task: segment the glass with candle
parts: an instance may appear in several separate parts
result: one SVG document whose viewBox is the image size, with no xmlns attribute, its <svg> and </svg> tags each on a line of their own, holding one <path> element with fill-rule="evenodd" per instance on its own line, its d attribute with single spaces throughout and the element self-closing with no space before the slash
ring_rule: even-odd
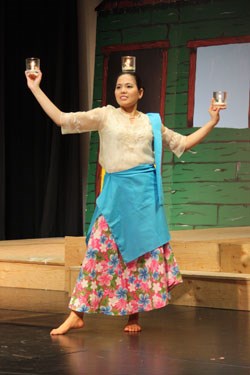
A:
<svg viewBox="0 0 250 375">
<path fill-rule="evenodd" d="M 225 91 L 215 91 L 214 93 L 213 91 L 214 105 L 219 106 L 224 106 L 228 103 L 226 103 L 227 97 L 227 92 Z"/>
<path fill-rule="evenodd" d="M 40 69 L 40 59 L 36 57 L 29 57 L 31 58 L 26 58 L 25 62 L 26 64 L 26 71 L 30 72 L 29 73 L 29 77 L 35 79 L 38 74 L 38 72 Z"/>
<path fill-rule="evenodd" d="M 136 70 L 136 57 L 134 56 L 122 56 L 121 60 L 122 66 L 122 72 L 135 72 Z"/>
</svg>

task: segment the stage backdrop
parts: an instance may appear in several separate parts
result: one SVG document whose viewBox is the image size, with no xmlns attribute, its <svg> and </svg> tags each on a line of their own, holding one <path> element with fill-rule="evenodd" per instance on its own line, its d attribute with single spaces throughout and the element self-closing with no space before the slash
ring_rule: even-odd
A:
<svg viewBox="0 0 250 375">
<path fill-rule="evenodd" d="M 164 106 L 164 124 L 182 134 L 189 134 L 195 130 L 193 122 L 193 102 L 195 73 L 196 49 L 206 44 L 239 43 L 249 42 L 250 28 L 250 4 L 248 0 L 208 1 L 159 1 L 138 1 L 135 7 L 133 1 L 119 2 L 103 1 L 98 10 L 96 61 L 94 93 L 94 107 L 98 106 L 102 103 L 104 74 L 105 49 L 134 44 L 164 41 L 170 42 L 167 56 L 166 95 Z M 171 230 L 197 229 L 204 228 L 248 226 L 250 222 L 250 128 L 239 129 L 236 121 L 233 128 L 215 128 L 205 141 L 178 159 L 169 152 L 164 152 L 163 169 L 163 179 L 166 211 Z M 89 222 L 94 208 L 96 193 L 96 172 L 98 172 L 97 154 L 98 146 L 98 136 L 94 133 L 91 137 L 87 210 L 87 223 Z M 208 110 L 210 98 L 203 110 L 203 124 L 209 119 Z M 204 75 L 205 83 L 208 79 L 208 75 Z M 234 93 L 228 93 L 232 100 Z M 154 79 L 154 74 L 147 73 Z M 153 91 L 152 96 L 158 94 Z"/>
</svg>

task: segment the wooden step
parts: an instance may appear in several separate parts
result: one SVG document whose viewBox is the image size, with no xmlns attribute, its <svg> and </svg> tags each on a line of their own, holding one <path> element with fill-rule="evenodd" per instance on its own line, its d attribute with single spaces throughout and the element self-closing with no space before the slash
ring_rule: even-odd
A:
<svg viewBox="0 0 250 375">
<path fill-rule="evenodd" d="M 16 240 L 0 241 L 0 262 L 12 262 L 38 264 L 43 264 L 64 265 L 65 239 L 63 238 L 44 238 L 42 239 L 32 239 Z"/>
<path fill-rule="evenodd" d="M 80 265 L 85 254 L 86 248 L 85 237 L 77 237 L 67 236 L 64 238 L 54 238 L 32 239 L 0 241 L 0 287 L 5 287 L 60 291 L 68 291 L 69 285 L 69 266 L 74 265 Z"/>
<path fill-rule="evenodd" d="M 200 271 L 192 271 L 182 270 L 181 273 L 184 278 L 186 277 L 199 278 L 203 277 L 207 279 L 211 278 L 212 279 L 219 279 L 242 280 L 249 281 L 250 279 L 250 274 L 237 273 L 231 272 L 220 272 Z"/>
<path fill-rule="evenodd" d="M 242 273 L 250 273 L 250 227 L 237 227 L 235 228 L 220 228 L 182 231 L 175 231 L 171 232 L 171 245 L 180 268 L 184 270 L 211 271 L 220 271 Z"/>
<path fill-rule="evenodd" d="M 220 269 L 222 272 L 226 272 L 245 273 L 250 274 L 250 241 L 247 243 L 244 242 L 240 243 L 236 243 L 232 242 L 228 243 L 222 243 L 219 245 L 220 249 Z"/>
<path fill-rule="evenodd" d="M 45 239 L 30 239 L 18 240 L 0 241 L 0 287 L 24 288 L 31 289 L 38 289 L 64 291 L 65 287 L 65 267 L 64 263 L 65 251 L 65 238 L 47 238 Z"/>
<path fill-rule="evenodd" d="M 48 290 L 42 289 L 22 288 L 4 287 L 0 287 L 0 305 L 1 309 L 12 310 L 28 311 L 54 313 L 63 313 L 67 314 L 69 312 L 68 307 L 69 297 L 67 292 L 63 291 Z"/>
<path fill-rule="evenodd" d="M 218 243 L 227 242 L 250 242 L 250 226 L 246 226 L 244 227 L 231 227 L 223 228 L 201 229 L 191 230 L 175 231 L 171 231 L 171 241 L 174 242 L 178 241 L 183 243 L 186 242 L 220 242 Z"/>
<path fill-rule="evenodd" d="M 245 274 L 218 272 L 182 271 L 183 283 L 172 290 L 172 304 L 181 305 L 205 307 L 250 311 L 250 274 Z"/>
<path fill-rule="evenodd" d="M 214 271 L 242 273 L 250 273 L 250 241 L 246 243 L 245 240 L 240 242 L 232 242 L 228 243 L 226 242 L 219 243 L 221 242 L 177 242 L 171 243 L 175 256 L 181 269 L 187 270 L 208 271 Z"/>
<path fill-rule="evenodd" d="M 45 264 L 41 265 L 31 262 L 30 264 L 24 263 L 10 262 L 12 263 L 4 262 L 0 262 L 0 287 L 24 288 L 37 289 L 53 290 L 57 290 L 64 291 L 65 287 L 65 270 L 64 266 L 47 265 Z"/>
</svg>

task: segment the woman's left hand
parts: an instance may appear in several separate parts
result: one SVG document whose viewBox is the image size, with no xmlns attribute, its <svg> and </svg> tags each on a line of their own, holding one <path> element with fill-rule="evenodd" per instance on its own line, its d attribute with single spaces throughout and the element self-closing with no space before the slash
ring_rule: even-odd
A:
<svg viewBox="0 0 250 375">
<path fill-rule="evenodd" d="M 212 98 L 210 106 L 208 111 L 210 115 L 212 121 L 216 124 L 219 122 L 220 118 L 220 113 L 219 115 L 220 110 L 226 109 L 227 107 L 227 105 L 225 104 L 219 104 L 221 105 L 215 104 L 215 100 Z"/>
</svg>

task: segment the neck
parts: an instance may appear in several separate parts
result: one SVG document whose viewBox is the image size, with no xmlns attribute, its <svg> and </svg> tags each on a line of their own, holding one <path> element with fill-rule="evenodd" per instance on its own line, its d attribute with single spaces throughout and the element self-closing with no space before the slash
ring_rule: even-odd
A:
<svg viewBox="0 0 250 375">
<path fill-rule="evenodd" d="M 121 111 L 123 112 L 131 119 L 138 117 L 139 113 L 140 112 L 138 112 L 136 107 L 130 108 L 126 108 L 120 107 Z"/>
</svg>

